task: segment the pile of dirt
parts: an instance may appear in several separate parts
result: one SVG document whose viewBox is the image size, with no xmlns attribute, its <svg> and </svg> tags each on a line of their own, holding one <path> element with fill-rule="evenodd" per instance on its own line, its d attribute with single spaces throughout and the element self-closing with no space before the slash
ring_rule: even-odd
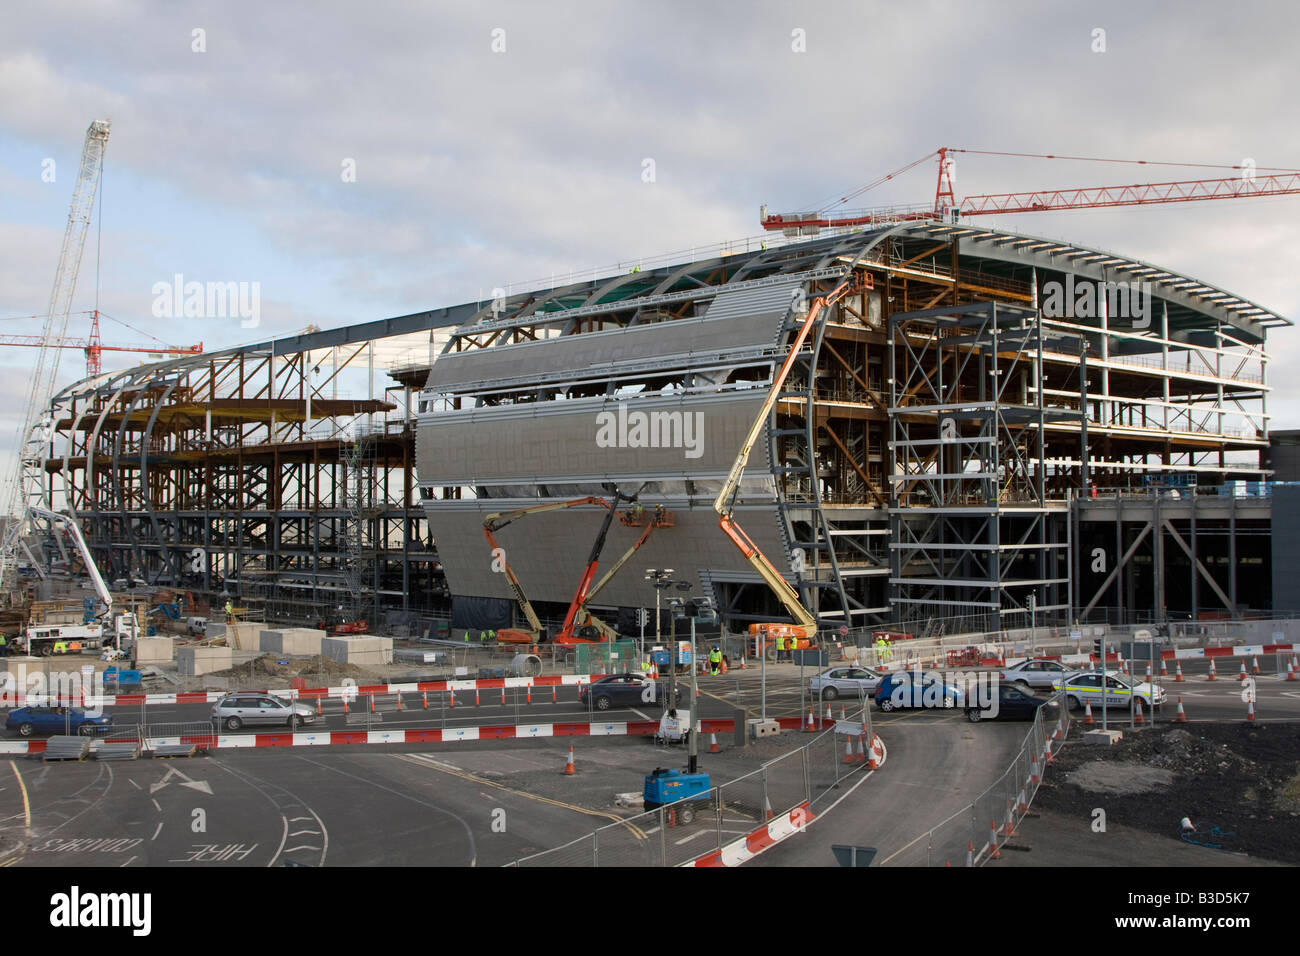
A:
<svg viewBox="0 0 1300 956">
<path fill-rule="evenodd" d="M 366 676 L 368 672 L 352 664 L 347 664 L 317 657 L 296 659 L 288 658 L 288 664 L 279 664 L 278 660 L 285 660 L 273 654 L 265 654 L 224 671 L 215 672 L 214 676 L 224 677 L 236 681 L 245 681 L 257 678 L 275 677 L 288 679 L 300 676 L 307 678 L 317 677 L 334 678 L 351 677 L 356 678 Z"/>
<path fill-rule="evenodd" d="M 1196 723 L 1185 727 L 1125 733 L 1124 741 L 1112 747 L 1089 746 L 1073 738 L 1056 756 L 1035 802 L 1044 809 L 1089 818 L 1096 807 L 1105 809 L 1107 821 L 1179 839 L 1181 819 L 1187 817 L 1197 829 L 1183 838 L 1191 842 L 1291 864 L 1300 864 L 1300 724 Z M 1133 786 L 1113 786 L 1117 780 L 1131 776 Z"/>
</svg>

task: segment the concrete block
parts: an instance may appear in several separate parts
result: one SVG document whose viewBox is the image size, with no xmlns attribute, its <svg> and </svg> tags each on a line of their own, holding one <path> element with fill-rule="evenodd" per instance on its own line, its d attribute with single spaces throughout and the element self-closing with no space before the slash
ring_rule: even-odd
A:
<svg viewBox="0 0 1300 956">
<path fill-rule="evenodd" d="M 178 677 L 199 676 L 215 671 L 226 670 L 233 666 L 233 656 L 231 647 L 181 647 L 177 652 Z"/>
<path fill-rule="evenodd" d="M 391 638 L 372 636 L 349 636 L 324 637 L 321 642 L 321 654 L 328 659 L 341 663 L 349 663 L 362 667 L 373 667 L 391 663 L 393 655 L 393 643 Z"/>
<path fill-rule="evenodd" d="M 290 656 L 315 656 L 321 654 L 321 642 L 325 636 L 325 632 L 316 629 L 304 628 L 284 628 L 273 630 L 260 630 L 258 648 L 262 652 Z"/>
<path fill-rule="evenodd" d="M 155 637 L 139 637 L 135 643 L 135 657 L 138 667 L 146 664 L 171 662 L 174 657 L 174 638 L 157 636 Z"/>
<path fill-rule="evenodd" d="M 1116 730 L 1094 730 L 1083 733 L 1082 738 L 1086 744 L 1112 745 L 1123 739 L 1123 732 Z"/>
<path fill-rule="evenodd" d="M 775 720 L 764 720 L 756 718 L 748 720 L 748 725 L 750 729 L 750 734 L 753 739 L 757 739 L 769 736 L 780 735 L 780 728 L 779 723 Z"/>
</svg>

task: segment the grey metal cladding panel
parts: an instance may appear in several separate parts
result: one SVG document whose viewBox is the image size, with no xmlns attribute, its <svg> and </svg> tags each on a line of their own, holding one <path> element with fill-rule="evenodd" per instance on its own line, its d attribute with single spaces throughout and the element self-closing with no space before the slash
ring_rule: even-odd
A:
<svg viewBox="0 0 1300 956">
<path fill-rule="evenodd" d="M 726 474 L 764 400 L 766 390 L 757 387 L 742 394 L 709 394 L 686 396 L 636 396 L 623 399 L 541 403 L 432 414 L 421 419 L 417 435 L 417 478 L 423 484 L 444 485 L 499 482 L 528 483 L 598 476 L 679 476 L 684 479 Z M 640 447 L 640 438 L 649 441 L 649 429 L 638 433 L 635 425 L 654 421 L 656 413 L 674 415 L 681 428 L 655 430 L 670 440 L 678 439 L 675 447 Z M 748 473 L 766 473 L 764 454 L 752 455 Z M 602 447 L 610 439 L 621 444 Z"/>
<path fill-rule="evenodd" d="M 571 601 L 605 511 L 583 508 L 524 517 L 494 535 L 531 601 Z M 706 506 L 688 510 L 674 510 L 675 527 L 657 530 L 594 601 L 593 605 L 654 606 L 654 590 L 644 580 L 646 567 L 672 567 L 676 577 L 689 579 L 700 594 L 699 570 L 753 573 L 745 559 L 717 525 L 717 516 Z M 481 511 L 462 510 L 467 503 L 425 501 L 425 510 L 451 592 L 459 596 L 491 596 L 514 600 L 503 574 L 491 571 L 491 555 L 481 527 L 485 515 L 509 507 L 500 502 L 486 501 Z M 778 567 L 784 566 L 776 507 L 737 509 L 736 515 L 745 530 Z M 613 522 L 594 580 L 599 580 L 643 531 Z"/>
<path fill-rule="evenodd" d="M 804 285 L 802 281 L 722 293 L 715 298 L 706 312 L 706 317 L 711 319 L 767 313 L 776 313 L 782 318 L 789 310 L 796 292 Z"/>
<path fill-rule="evenodd" d="M 437 358 L 425 387 L 438 391 L 450 391 L 463 384 L 519 377 L 531 373 L 543 375 L 566 372 L 586 372 L 622 363 L 663 357 L 703 355 L 772 345 L 785 311 L 777 309 L 714 318 L 712 308 L 706 317 L 659 322 L 624 329 L 565 336 L 532 342 L 446 353 Z"/>
<path fill-rule="evenodd" d="M 1300 486 L 1275 485 L 1272 489 L 1271 518 L 1272 603 L 1274 611 L 1300 611 Z"/>
</svg>

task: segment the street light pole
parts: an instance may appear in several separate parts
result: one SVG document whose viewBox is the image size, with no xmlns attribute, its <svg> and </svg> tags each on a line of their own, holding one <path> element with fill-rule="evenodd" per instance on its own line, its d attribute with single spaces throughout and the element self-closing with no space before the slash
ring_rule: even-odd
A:
<svg viewBox="0 0 1300 956">
<path fill-rule="evenodd" d="M 690 616 L 691 634 L 691 700 L 690 709 L 692 726 L 689 737 L 689 748 L 688 773 L 694 774 L 698 772 L 698 736 L 697 730 L 700 725 L 697 707 L 698 699 L 698 672 L 699 668 L 696 644 L 696 616 L 698 609 L 693 608 Z"/>
</svg>

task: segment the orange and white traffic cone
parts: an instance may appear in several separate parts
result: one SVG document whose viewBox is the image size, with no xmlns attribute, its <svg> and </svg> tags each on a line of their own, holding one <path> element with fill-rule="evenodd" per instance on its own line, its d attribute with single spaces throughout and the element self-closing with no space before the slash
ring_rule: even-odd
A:
<svg viewBox="0 0 1300 956">
<path fill-rule="evenodd" d="M 449 689 L 449 706 L 453 708 L 456 704 L 455 693 L 454 689 Z"/>
<path fill-rule="evenodd" d="M 1143 725 L 1146 721 L 1143 712 L 1141 697 L 1135 697 L 1133 700 L 1135 711 L 1133 722 L 1136 725 Z"/>
<path fill-rule="evenodd" d="M 531 684 L 526 686 L 526 703 L 530 705 L 532 701 L 531 700 Z"/>
<path fill-rule="evenodd" d="M 769 821 L 773 819 L 775 815 L 771 807 L 769 800 L 765 792 L 763 800 L 763 811 L 764 819 Z"/>
<path fill-rule="evenodd" d="M 1240 667 L 1240 673 L 1238 679 L 1239 681 L 1243 681 L 1247 679 L 1247 674 L 1246 665 L 1244 659 L 1242 659 Z"/>
<path fill-rule="evenodd" d="M 480 706 L 480 694 L 478 689 L 476 685 L 475 692 L 475 707 Z"/>
<path fill-rule="evenodd" d="M 826 715 L 825 719 L 827 723 L 832 723 L 834 719 L 832 712 L 831 707 L 828 703 L 826 710 Z"/>
<path fill-rule="evenodd" d="M 866 763 L 866 756 L 864 742 L 864 736 L 860 734 L 857 738 L 857 744 L 856 763 Z"/>
<path fill-rule="evenodd" d="M 813 709 L 810 707 L 808 714 L 808 718 L 806 726 L 806 730 L 810 732 L 815 730 L 815 725 Z"/>
<path fill-rule="evenodd" d="M 342 698 L 343 702 L 343 710 L 345 714 L 349 713 L 349 708 L 348 697 L 345 693 Z"/>
<path fill-rule="evenodd" d="M 880 768 L 876 754 L 876 746 L 878 742 L 878 738 L 873 737 L 868 755 L 867 770 L 876 770 Z"/>
<path fill-rule="evenodd" d="M 501 689 L 501 698 L 500 703 L 503 707 L 506 703 L 506 697 L 504 684 Z"/>
<path fill-rule="evenodd" d="M 563 771 L 564 775 L 576 775 L 576 770 L 574 762 L 574 753 L 572 745 L 570 748 L 566 765 Z"/>
<path fill-rule="evenodd" d="M 1257 657 L 1252 655 L 1252 667 L 1251 672 L 1256 675 L 1260 674 L 1260 669 Z"/>
<path fill-rule="evenodd" d="M 844 704 L 841 704 L 841 709 L 840 720 L 846 720 L 846 713 Z"/>
<path fill-rule="evenodd" d="M 554 705 L 557 701 L 557 689 L 556 685 L 552 684 L 552 702 Z"/>
<path fill-rule="evenodd" d="M 1082 723 L 1086 725 L 1091 725 L 1095 723 L 1091 708 L 1090 700 L 1085 702 L 1085 711 Z"/>
<path fill-rule="evenodd" d="M 397 699 L 397 710 L 400 712 L 402 709 L 402 697 L 400 692 L 396 695 Z"/>
<path fill-rule="evenodd" d="M 1025 789 L 1022 787 L 1019 793 L 1016 812 L 1023 814 L 1028 811 Z"/>
<path fill-rule="evenodd" d="M 1211 657 L 1209 671 L 1207 677 L 1207 681 L 1217 681 L 1217 673 L 1214 659 Z"/>
<path fill-rule="evenodd" d="M 422 693 L 423 709 L 427 710 L 428 706 L 427 691 Z"/>
<path fill-rule="evenodd" d="M 966 863 L 966 867 L 973 867 L 973 860 L 974 852 L 973 841 L 968 841 L 968 851 Z"/>
<path fill-rule="evenodd" d="M 316 712 L 319 717 L 322 713 L 321 698 L 318 696 L 316 699 Z"/>
<path fill-rule="evenodd" d="M 1160 677 L 1167 677 L 1168 675 L 1167 666 L 1165 661 L 1162 656 L 1160 663 Z"/>
<path fill-rule="evenodd" d="M 1184 682 L 1185 680 L 1184 676 L 1181 669 L 1181 663 L 1176 661 L 1176 672 L 1174 680 L 1176 682 Z"/>
<path fill-rule="evenodd" d="M 1044 740 L 1044 755 L 1046 759 L 1045 762 L 1049 765 L 1054 762 L 1054 756 L 1051 747 L 1051 741 L 1050 737 Z"/>
<path fill-rule="evenodd" d="M 719 753 L 720 749 L 716 737 L 716 733 L 711 733 L 710 738 L 710 744 L 709 753 Z"/>
<path fill-rule="evenodd" d="M 990 859 L 999 859 L 1000 856 L 997 839 L 997 826 L 995 820 L 990 820 L 990 838 L 989 847 L 991 851 Z"/>
<path fill-rule="evenodd" d="M 1186 723 L 1187 720 L 1181 696 L 1178 699 L 1178 706 L 1175 721 L 1177 723 Z"/>
<path fill-rule="evenodd" d="M 854 758 L 851 738 L 846 737 L 845 744 L 844 764 L 850 764 L 854 763 Z"/>
<path fill-rule="evenodd" d="M 1289 660 L 1286 681 L 1290 681 L 1293 682 L 1297 680 L 1294 663 Z"/>
<path fill-rule="evenodd" d="M 1253 697 L 1248 703 L 1248 710 L 1246 718 L 1247 722 L 1253 723 L 1256 720 L 1254 703 Z"/>
<path fill-rule="evenodd" d="M 373 713 L 375 709 L 374 696 L 372 693 L 369 697 L 369 710 Z"/>
<path fill-rule="evenodd" d="M 1037 786 L 1039 782 L 1039 770 L 1037 760 L 1037 758 L 1031 755 L 1030 775 L 1029 780 L 1031 786 Z"/>
</svg>

